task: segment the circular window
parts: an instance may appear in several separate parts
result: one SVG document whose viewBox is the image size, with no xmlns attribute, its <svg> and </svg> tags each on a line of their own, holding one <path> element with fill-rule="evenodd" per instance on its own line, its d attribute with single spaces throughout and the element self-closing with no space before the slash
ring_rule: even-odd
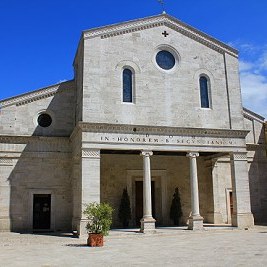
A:
<svg viewBox="0 0 267 267">
<path fill-rule="evenodd" d="M 175 65 L 175 58 L 173 54 L 168 51 L 164 50 L 160 51 L 159 51 L 156 56 L 156 61 L 159 67 L 165 70 L 169 70 L 173 68 Z"/>
<path fill-rule="evenodd" d="M 39 115 L 37 121 L 39 126 L 44 127 L 44 128 L 49 127 L 52 123 L 52 119 L 50 115 L 46 113 L 43 113 Z"/>
</svg>

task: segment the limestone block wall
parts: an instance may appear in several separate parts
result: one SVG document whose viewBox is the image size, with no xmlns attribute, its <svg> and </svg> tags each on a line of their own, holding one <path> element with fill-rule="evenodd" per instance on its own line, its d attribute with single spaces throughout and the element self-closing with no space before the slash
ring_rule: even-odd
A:
<svg viewBox="0 0 267 267">
<path fill-rule="evenodd" d="M 155 125 L 181 127 L 230 128 L 225 68 L 229 68 L 231 83 L 228 87 L 231 91 L 232 123 L 235 129 L 243 129 L 243 121 L 238 73 L 238 62 L 229 55 L 226 62 L 222 54 L 172 29 L 162 26 L 158 27 L 106 38 L 99 37 L 87 39 L 84 42 L 83 121 L 92 122 L 146 125 Z M 171 48 L 180 60 L 174 69 L 168 72 L 160 70 L 154 61 L 158 49 Z M 134 103 L 122 103 L 122 69 L 128 66 L 134 70 Z M 211 89 L 211 109 L 200 108 L 199 77 L 202 73 L 210 77 Z M 165 38 L 162 33 L 165 29 L 170 34 Z"/>
<path fill-rule="evenodd" d="M 76 112 L 76 124 L 78 121 L 82 121 L 83 99 L 83 75 L 84 75 L 83 71 L 84 71 L 83 67 L 84 63 L 83 56 L 84 53 L 83 48 L 83 41 L 81 40 L 80 44 L 77 51 L 74 63 L 75 76 L 76 92 L 75 96 L 76 104 L 75 108 Z"/>
<path fill-rule="evenodd" d="M 245 125 L 245 129 L 250 131 L 248 135 L 246 140 L 248 153 L 248 168 L 250 191 L 251 207 L 254 218 L 256 224 L 267 223 L 267 165 L 266 142 L 265 135 L 264 118 L 259 115 L 252 112 L 244 108 Z"/>
<path fill-rule="evenodd" d="M 182 222 L 186 223 L 187 219 L 190 214 L 191 210 L 190 185 L 189 172 L 189 159 L 184 156 L 165 156 L 153 155 L 151 159 L 152 181 L 155 180 L 155 196 L 156 214 L 158 217 L 158 223 L 162 225 L 171 225 L 172 223 L 169 218 L 169 212 L 174 191 L 177 186 L 180 192 L 183 215 Z M 134 180 L 142 180 L 143 161 L 141 155 L 113 155 L 101 154 L 101 201 L 110 203 L 114 208 L 115 210 L 113 218 L 113 227 L 121 227 L 118 217 L 118 210 L 123 189 L 127 187 L 127 177 L 129 180 L 129 174 L 133 173 L 132 178 L 132 185 L 134 188 Z M 212 196 L 209 189 L 211 186 L 211 176 L 209 168 L 205 167 L 204 159 L 198 158 L 200 198 L 200 209 L 201 215 L 205 218 L 207 213 L 212 209 Z M 164 181 L 158 178 L 160 171 L 166 171 L 163 177 Z M 166 181 L 165 197 L 162 194 L 162 190 L 161 188 Z M 161 206 L 163 196 L 166 200 L 166 206 Z M 132 203 L 134 196 L 134 191 L 129 199 Z M 157 209 L 162 213 L 161 214 L 157 214 Z M 162 218 L 162 214 L 165 214 L 165 218 Z"/>
<path fill-rule="evenodd" d="M 222 217 L 222 222 L 220 223 L 227 223 L 231 224 L 231 220 L 230 201 L 230 197 L 229 193 L 232 192 L 231 172 L 230 159 L 229 157 L 222 157 L 217 160 L 217 165 L 216 169 L 218 180 L 217 178 L 216 190 L 217 192 L 215 200 L 217 205 L 219 209 L 218 210 L 220 213 Z"/>
<path fill-rule="evenodd" d="M 75 86 L 73 81 L 72 81 L 49 87 L 7 100 L 0 101 L 1 108 L 0 123 L 0 135 L 34 135 L 57 136 L 70 136 L 74 128 L 75 122 L 74 118 L 75 114 L 74 110 L 75 106 Z M 45 111 L 52 117 L 52 123 L 50 127 L 46 128 L 39 127 L 37 122 L 38 114 Z"/>
<path fill-rule="evenodd" d="M 72 163 L 71 165 L 70 149 L 68 145 L 68 140 L 62 140 L 62 143 L 58 140 L 39 140 L 32 138 L 31 140 L 25 141 L 20 140 L 20 144 L 0 144 L 0 230 L 5 231 L 32 231 L 33 199 L 33 194 L 51 194 L 52 205 L 51 210 L 51 229 L 57 231 L 71 231 L 72 207 L 71 174 Z M 2 156 L 5 152 L 5 157 Z"/>
<path fill-rule="evenodd" d="M 249 132 L 246 138 L 246 143 L 249 144 L 256 144 L 260 145 L 262 144 L 266 144 L 265 135 L 264 118 L 257 114 L 256 114 L 253 112 L 246 109 L 244 109 L 244 119 L 245 129 L 249 131 Z"/>
</svg>

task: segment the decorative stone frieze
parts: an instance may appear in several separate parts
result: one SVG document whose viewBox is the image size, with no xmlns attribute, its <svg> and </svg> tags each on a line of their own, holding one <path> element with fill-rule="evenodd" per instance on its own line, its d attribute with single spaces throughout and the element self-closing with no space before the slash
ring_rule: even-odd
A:
<svg viewBox="0 0 267 267">
<path fill-rule="evenodd" d="M 13 164 L 13 159 L 4 158 L 0 158 L 0 166 L 12 166 Z"/>
<path fill-rule="evenodd" d="M 103 39 L 111 37 L 130 33 L 134 32 L 148 29 L 161 26 L 166 26 L 171 28 L 176 31 L 181 33 L 221 53 L 225 52 L 233 56 L 237 57 L 238 53 L 237 51 L 231 47 L 226 45 L 211 37 L 184 23 L 166 14 L 161 14 L 163 15 L 155 16 L 150 18 L 140 19 L 118 24 L 113 25 L 99 28 L 86 31 L 84 31 L 84 38 L 90 38 L 99 37 Z"/>
<path fill-rule="evenodd" d="M 85 158 L 100 158 L 100 150 L 94 149 L 82 149 L 82 157 Z"/>
<path fill-rule="evenodd" d="M 82 131 L 88 132 L 109 133 L 125 133 L 132 134 L 136 133 L 141 134 L 147 134 L 170 135 L 177 135 L 188 136 L 186 135 L 195 136 L 200 136 L 205 137 L 209 136 L 216 137 L 226 137 L 241 138 L 245 138 L 249 131 L 243 130 L 214 129 L 200 128 L 181 128 L 175 127 L 153 126 L 129 125 L 112 124 L 98 123 L 88 123 L 80 122 L 78 125 Z"/>
<path fill-rule="evenodd" d="M 231 158 L 235 161 L 247 161 L 247 154 L 246 152 L 244 153 L 232 153 Z"/>
</svg>

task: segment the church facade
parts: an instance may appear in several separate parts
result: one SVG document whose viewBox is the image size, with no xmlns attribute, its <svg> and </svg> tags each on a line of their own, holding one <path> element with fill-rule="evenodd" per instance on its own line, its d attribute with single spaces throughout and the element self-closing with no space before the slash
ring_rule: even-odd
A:
<svg viewBox="0 0 267 267">
<path fill-rule="evenodd" d="M 264 118 L 242 107 L 238 62 L 238 51 L 166 14 L 155 16 L 83 31 L 74 61 L 75 79 L 1 101 L 0 132 L 0 231 L 28 231 L 39 230 L 84 232 L 86 220 L 83 214 L 84 204 L 92 202 L 109 202 L 115 210 L 113 217 L 113 227 L 122 227 L 117 217 L 123 189 L 127 188 L 131 207 L 130 227 L 140 227 L 143 232 L 154 230 L 157 225 L 162 226 L 172 225 L 169 214 L 174 190 L 179 189 L 183 214 L 181 222 L 188 225 L 189 229 L 203 229 L 203 223 L 228 224 L 244 229 L 258 223 L 267 223 L 267 167 L 264 125 Z"/>
</svg>

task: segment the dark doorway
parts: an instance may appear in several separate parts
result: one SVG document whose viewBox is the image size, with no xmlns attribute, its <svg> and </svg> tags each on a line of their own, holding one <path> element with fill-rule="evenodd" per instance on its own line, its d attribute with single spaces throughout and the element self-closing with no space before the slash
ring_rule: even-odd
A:
<svg viewBox="0 0 267 267">
<path fill-rule="evenodd" d="M 136 181 L 135 184 L 135 196 L 136 204 L 135 208 L 136 212 L 135 211 L 136 225 L 138 227 L 140 227 L 140 221 L 143 217 L 143 181 Z M 156 220 L 155 213 L 155 183 L 153 180 L 151 183 L 151 188 L 152 206 L 152 215 Z"/>
<path fill-rule="evenodd" d="M 50 225 L 51 217 L 51 195 L 49 194 L 34 194 L 33 201 L 33 230 L 50 230 L 51 224 Z"/>
<path fill-rule="evenodd" d="M 232 218 L 233 212 L 233 195 L 231 190 L 229 193 L 230 207 L 230 212 Z"/>
</svg>

